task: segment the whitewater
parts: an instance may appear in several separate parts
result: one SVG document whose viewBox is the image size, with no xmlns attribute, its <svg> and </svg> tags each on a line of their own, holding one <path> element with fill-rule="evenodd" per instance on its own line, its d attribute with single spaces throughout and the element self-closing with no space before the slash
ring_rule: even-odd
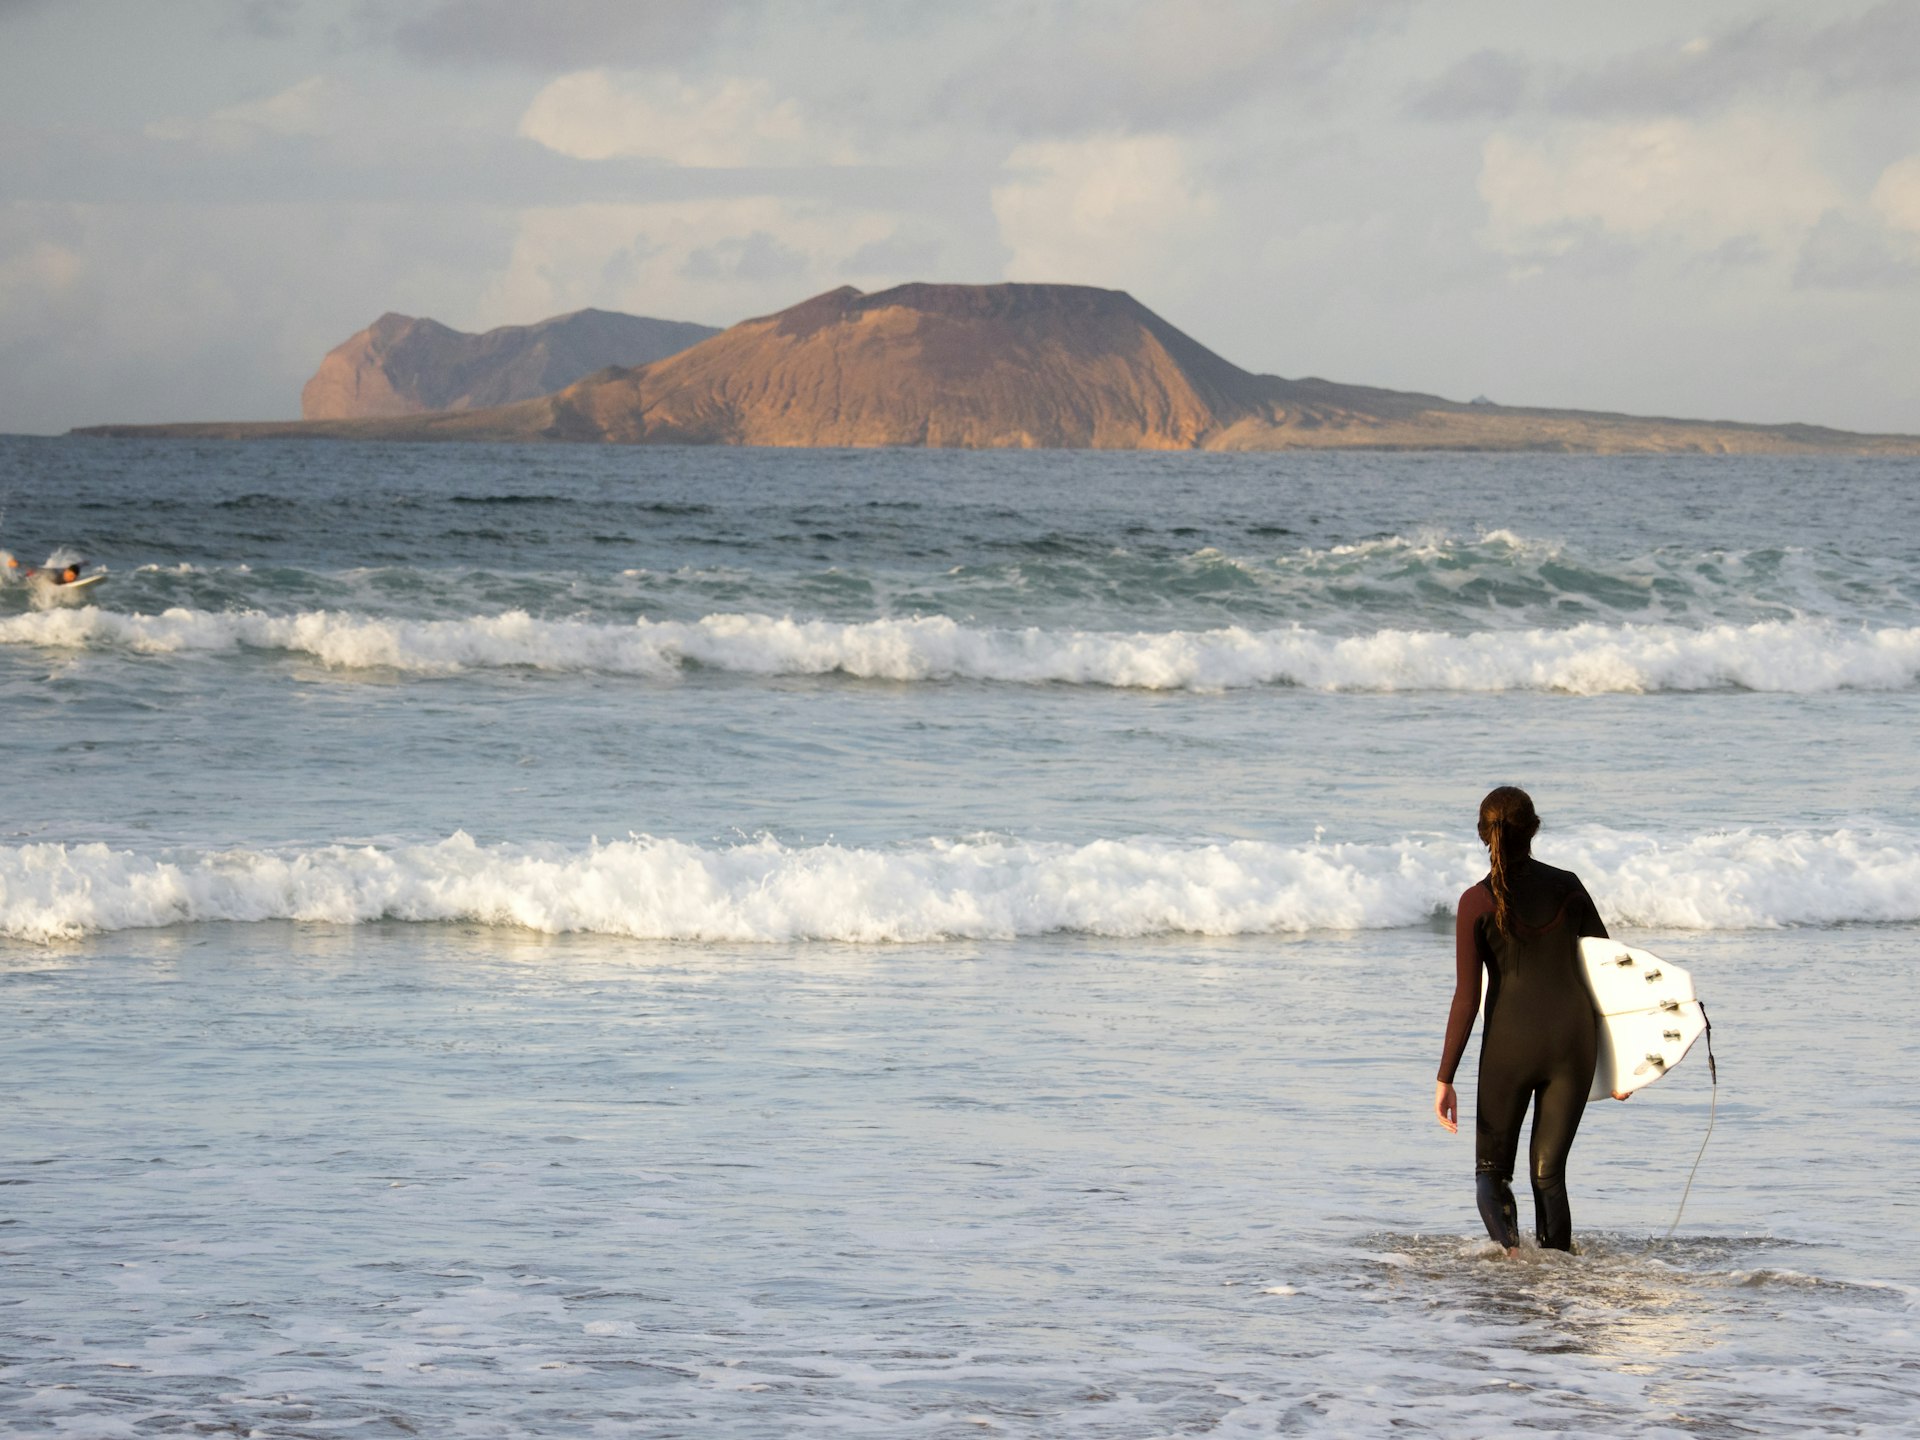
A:
<svg viewBox="0 0 1920 1440">
<path fill-rule="evenodd" d="M 347 925 L 387 920 L 515 926 L 546 933 L 586 932 L 648 940 L 887 943 L 1078 933 L 1091 936 L 1250 935 L 1413 926 L 1451 913 L 1459 893 L 1484 873 L 1484 855 L 1465 841 L 1426 837 L 1389 844 L 1280 845 L 1257 842 L 1178 846 L 1152 841 L 1099 841 L 1075 847 L 976 837 L 875 850 L 831 845 L 792 847 L 770 838 L 717 848 L 640 835 L 571 852 L 554 847 L 482 846 L 462 832 L 435 844 L 391 848 L 332 846 L 281 855 L 244 850 L 154 857 L 94 844 L 0 847 L 0 934 L 31 940 L 73 939 L 88 933 L 209 921 L 299 920 Z M 1599 830 L 1564 836 L 1554 853 L 1610 900 L 1604 917 L 1617 926 L 1682 930 L 1920 921 L 1920 833 L 1721 833 L 1672 842 Z"/>
<path fill-rule="evenodd" d="M 0 1428 L 14 1434 L 897 1435 L 1901 1434 L 1914 1410 L 1915 1223 L 1888 1195 L 1886 1124 L 1919 1085 L 1920 980 L 1920 478 L 1909 461 L 1349 455 L 1189 456 L 159 443 L 0 438 L 0 545 L 31 564 L 67 546 L 111 572 L 85 605 L 0 586 L 0 1089 Z M 1628 1105 L 1590 1108 L 1573 1161 L 1578 1256 L 1491 1260 L 1473 1212 L 1470 1146 L 1426 1115 L 1451 983 L 1454 905 L 1483 871 L 1472 807 L 1499 782 L 1527 784 L 1545 816 L 1537 853 L 1582 875 L 1612 932 L 1690 969 L 1714 1019 L 1718 1093 L 1696 1055 Z M 1661 1242 L 1713 1106 L 1715 1132 L 1673 1243 Z"/>
<path fill-rule="evenodd" d="M 669 679 L 689 665 L 753 675 L 840 675 L 902 682 L 954 680 L 1200 690 L 1269 685 L 1357 691 L 1526 689 L 1579 694 L 1732 688 L 1802 692 L 1908 688 L 1920 682 L 1920 627 L 1850 629 L 1823 621 L 1771 622 L 1690 630 L 1669 626 L 1596 626 L 1462 634 L 1393 630 L 1340 638 L 1308 630 L 1135 633 L 983 629 L 938 616 L 847 623 L 753 614 L 713 615 L 691 622 L 637 620 L 627 625 L 536 619 L 522 611 L 462 620 L 399 621 L 332 612 L 216 614 L 173 607 L 155 616 L 115 614 L 88 607 L 0 619 L 0 644 L 73 649 L 117 649 L 144 655 L 248 649 L 311 657 L 330 667 L 441 675 L 499 666 Z"/>
</svg>

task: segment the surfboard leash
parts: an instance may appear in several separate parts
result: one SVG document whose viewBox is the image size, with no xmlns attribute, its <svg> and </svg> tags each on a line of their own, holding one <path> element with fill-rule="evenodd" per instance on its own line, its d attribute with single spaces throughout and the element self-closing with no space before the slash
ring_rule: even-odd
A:
<svg viewBox="0 0 1920 1440">
<path fill-rule="evenodd" d="M 1705 1007 L 1702 1003 L 1700 1008 L 1704 1026 L 1711 1085 L 1709 1119 L 1707 1129 L 1689 1175 L 1673 1221 L 1665 1235 L 1662 1244 L 1671 1242 L 1684 1211 L 1698 1167 L 1710 1140 L 1717 1111 L 1717 1063 L 1713 1054 L 1711 1023 Z"/>
</svg>

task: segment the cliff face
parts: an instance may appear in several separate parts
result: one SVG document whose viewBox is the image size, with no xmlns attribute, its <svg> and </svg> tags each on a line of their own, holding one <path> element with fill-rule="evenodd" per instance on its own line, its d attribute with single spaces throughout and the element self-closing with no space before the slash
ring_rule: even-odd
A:
<svg viewBox="0 0 1920 1440">
<path fill-rule="evenodd" d="M 550 393 L 598 369 L 656 361 L 718 333 L 711 327 L 587 309 L 525 326 L 503 327 L 477 335 L 454 330 L 433 320 L 388 313 L 329 352 L 302 391 L 303 420 L 333 420 L 399 416 L 500 406 Z"/>
<path fill-rule="evenodd" d="M 900 446 L 1259 450 L 1314 448 L 1521 450 L 1602 453 L 1799 453 L 1920 454 L 1920 437 L 1861 435 L 1809 426 L 1708 422 L 1462 403 L 1422 394 L 1251 374 L 1220 358 L 1123 293 L 1073 285 L 908 285 L 869 295 L 845 287 L 738 325 L 652 363 L 608 369 L 604 351 L 570 350 L 576 378 L 562 388 L 510 404 L 493 398 L 553 388 L 561 346 L 514 339 L 603 321 L 663 325 L 593 312 L 482 336 L 461 336 L 429 321 L 389 315 L 333 353 L 308 389 L 308 413 L 331 406 L 348 416 L 293 423 L 91 427 L 86 433 L 250 438 L 303 436 L 386 440 L 559 441 L 797 446 Z M 416 360 L 459 352 L 460 362 Z"/>
</svg>

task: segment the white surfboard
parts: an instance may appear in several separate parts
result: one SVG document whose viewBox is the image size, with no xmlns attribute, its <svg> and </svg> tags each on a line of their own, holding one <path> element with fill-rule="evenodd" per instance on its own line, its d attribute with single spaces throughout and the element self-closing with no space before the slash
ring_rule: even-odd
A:
<svg viewBox="0 0 1920 1440">
<path fill-rule="evenodd" d="M 1688 972 L 1648 952 L 1605 939 L 1585 938 L 1580 943 L 1584 968 L 1598 1019 L 1598 1055 L 1590 1099 L 1631 1093 L 1658 1079 L 1681 1060 L 1706 1029 L 1706 1020 Z"/>
</svg>

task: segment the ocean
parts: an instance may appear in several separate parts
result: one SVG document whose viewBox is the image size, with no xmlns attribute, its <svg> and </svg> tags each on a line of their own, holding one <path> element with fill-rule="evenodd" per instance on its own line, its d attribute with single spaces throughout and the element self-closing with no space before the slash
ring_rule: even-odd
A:
<svg viewBox="0 0 1920 1440">
<path fill-rule="evenodd" d="M 0 544 L 29 566 L 70 545 L 111 571 L 79 606 L 23 582 L 0 589 L 0 1426 L 19 1434 L 916 1436 L 1907 1434 L 1920 1410 L 1916 1171 L 1920 1001 L 1920 465 L 1891 460 L 1344 454 L 1211 455 L 212 443 L 0 438 Z M 1529 787 L 1546 822 L 1535 853 L 1581 872 L 1613 932 L 1691 969 L 1714 1022 L 1717 1088 L 1701 1051 L 1630 1103 L 1590 1107 L 1569 1173 L 1579 1254 L 1500 1256 L 1478 1232 L 1469 1135 L 1446 1136 L 1429 1111 L 1452 975 L 1451 906 L 1484 869 L 1474 806 L 1498 782 Z"/>
</svg>

